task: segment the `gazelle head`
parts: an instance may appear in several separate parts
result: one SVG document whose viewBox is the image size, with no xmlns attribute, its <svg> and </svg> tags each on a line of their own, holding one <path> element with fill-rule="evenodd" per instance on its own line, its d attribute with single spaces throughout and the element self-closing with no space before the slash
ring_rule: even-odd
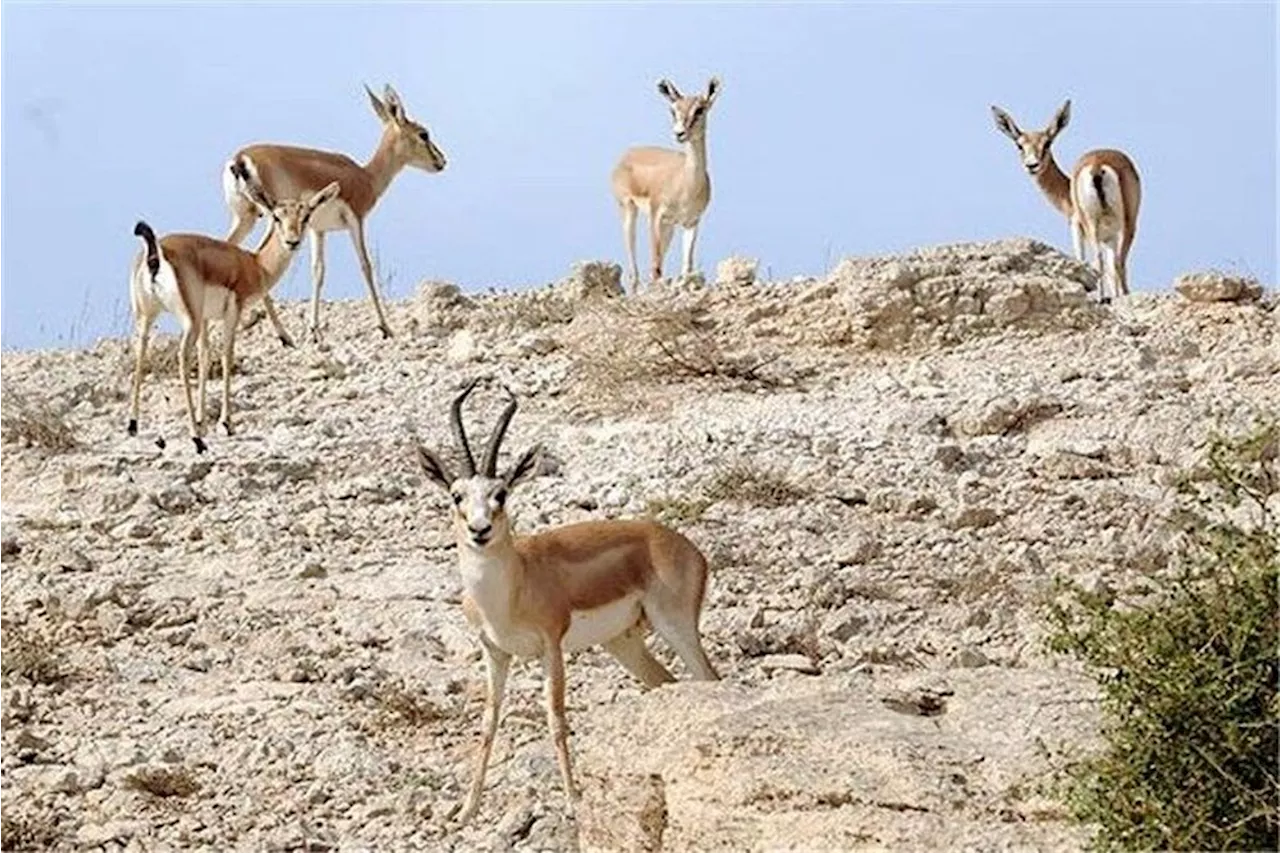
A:
<svg viewBox="0 0 1280 853">
<path fill-rule="evenodd" d="M 232 171 L 240 181 L 245 194 L 261 213 L 271 220 L 270 227 L 290 252 L 296 251 L 305 235 L 310 219 L 317 209 L 337 197 L 340 191 L 340 184 L 336 180 L 316 193 L 305 195 L 301 198 L 276 201 L 257 180 L 253 179 L 240 162 L 232 165 Z"/>
<path fill-rule="evenodd" d="M 434 173 L 442 171 L 446 165 L 445 155 L 431 139 L 427 128 L 408 117 L 401 99 L 390 85 L 385 85 L 383 99 L 378 98 L 366 85 L 365 88 L 374 111 L 383 124 L 384 132 L 391 135 L 395 153 L 406 164 Z"/>
<path fill-rule="evenodd" d="M 658 92 L 670 102 L 672 114 L 673 132 L 677 141 L 683 143 L 696 139 L 705 138 L 706 118 L 718 94 L 721 85 L 718 77 L 711 77 L 705 94 L 682 95 L 672 82 L 664 78 L 657 83 Z"/>
<path fill-rule="evenodd" d="M 466 434 L 461 415 L 462 406 L 479 380 L 472 380 L 452 402 L 451 417 L 453 432 L 462 452 L 464 469 L 460 477 L 453 477 L 435 451 L 418 445 L 419 461 L 427 478 L 449 492 L 453 505 L 453 526 L 459 547 L 476 551 L 505 546 L 511 539 L 511 524 L 506 509 L 506 503 L 510 490 L 533 471 L 539 448 L 535 446 L 526 451 L 508 471 L 500 476 L 497 472 L 497 458 L 504 435 L 517 407 L 517 400 L 508 390 L 509 401 L 502 413 L 486 447 L 481 466 L 477 468 Z"/>
<path fill-rule="evenodd" d="M 1067 100 L 1057 112 L 1046 128 L 1042 131 L 1023 132 L 1007 112 L 996 106 L 991 107 L 997 128 L 1017 144 L 1024 166 L 1031 175 L 1038 175 L 1051 159 L 1050 148 L 1055 138 L 1067 125 L 1070 115 L 1071 100 Z"/>
</svg>

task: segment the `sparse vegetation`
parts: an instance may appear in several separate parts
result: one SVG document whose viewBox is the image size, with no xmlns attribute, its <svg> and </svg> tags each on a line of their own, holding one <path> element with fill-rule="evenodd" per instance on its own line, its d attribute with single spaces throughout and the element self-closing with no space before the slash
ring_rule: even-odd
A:
<svg viewBox="0 0 1280 853">
<path fill-rule="evenodd" d="M 64 838 L 66 834 L 62 825 L 67 818 L 65 812 L 57 812 L 47 808 L 34 808 L 31 802 L 24 800 L 16 800 L 6 796 L 3 815 L 0 819 L 0 851 L 42 851 L 55 848 Z"/>
<path fill-rule="evenodd" d="M 64 680 L 68 674 L 63 654 L 48 631 L 36 628 L 28 623 L 18 623 L 6 618 L 3 622 L 0 659 L 0 673 L 7 684 L 16 679 L 36 684 L 51 685 Z"/>
<path fill-rule="evenodd" d="M 794 380 L 795 374 L 773 349 L 760 351 L 756 337 L 716 318 L 702 305 L 671 305 L 649 300 L 606 300 L 582 310 L 573 326 L 573 353 L 576 370 L 582 377 L 581 393 L 611 402 L 624 411 L 637 403 L 636 383 L 655 384 L 701 379 L 715 381 L 730 387 L 776 387 Z M 653 402 L 650 394 L 644 404 L 651 409 Z"/>
<path fill-rule="evenodd" d="M 419 694 L 412 691 L 399 681 L 390 681 L 380 684 L 372 695 L 377 709 L 377 716 L 375 723 L 378 728 L 385 729 L 401 726 L 416 727 L 438 721 L 445 716 L 437 706 Z"/>
<path fill-rule="evenodd" d="M 0 436 L 4 443 L 59 452 L 69 451 L 78 447 L 80 443 L 66 416 L 65 412 L 44 401 L 36 400 L 7 388 L 3 394 L 3 413 L 0 417 Z"/>
<path fill-rule="evenodd" d="M 1078 819 L 1098 826 L 1095 844 L 1099 849 L 1274 849 L 1280 834 L 1278 755 L 1280 751 L 1280 702 L 1277 698 L 1278 588 L 1280 581 L 1280 528 L 1276 516 L 1280 495 L 1280 422 L 1274 422 L 1241 439 L 1212 438 L 1204 465 L 1180 480 L 1181 507 L 1171 522 L 1180 536 L 1179 559 L 1169 574 L 1154 578 L 1155 589 L 1135 598 L 1073 588 L 1050 607 L 1052 649 L 1076 656 L 1088 665 L 1102 688 L 1104 752 L 1075 766 L 1066 798 Z"/>
<path fill-rule="evenodd" d="M 144 793 L 157 798 L 188 798 L 199 792 L 201 786 L 193 771 L 183 766 L 155 765 L 146 765 L 125 776 L 124 783 L 127 788 Z"/>
<path fill-rule="evenodd" d="M 775 508 L 789 505 L 807 496 L 809 492 L 783 475 L 744 460 L 738 460 L 722 466 L 690 496 L 668 496 L 650 499 L 646 508 L 647 514 L 665 523 L 686 524 L 699 521 L 710 506 L 721 501 L 734 501 L 758 507 Z"/>
</svg>

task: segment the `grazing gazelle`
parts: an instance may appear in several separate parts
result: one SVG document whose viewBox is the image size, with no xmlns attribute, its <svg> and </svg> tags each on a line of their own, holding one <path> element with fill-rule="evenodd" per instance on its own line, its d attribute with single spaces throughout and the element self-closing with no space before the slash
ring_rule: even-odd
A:
<svg viewBox="0 0 1280 853">
<path fill-rule="evenodd" d="M 369 161 L 363 166 L 346 155 L 322 150 L 274 144 L 256 144 L 240 149 L 227 164 L 223 176 L 224 195 L 234 217 L 227 241 L 240 244 L 253 228 L 258 215 L 256 207 L 243 191 L 232 170 L 241 163 L 272 196 L 279 199 L 298 199 L 336 180 L 342 187 L 338 199 L 318 212 L 310 223 L 313 290 L 309 331 L 312 341 L 320 340 L 320 298 L 325 274 L 324 241 L 326 231 L 349 231 L 383 337 L 391 337 L 366 244 L 365 225 L 368 216 L 399 172 L 410 165 L 435 174 L 445 168 L 446 157 L 431 139 L 426 127 L 409 118 L 398 94 L 388 85 L 381 100 L 365 86 L 372 108 L 384 126 L 381 139 Z"/>
<path fill-rule="evenodd" d="M 711 184 L 707 169 L 706 142 L 707 117 L 720 89 L 720 79 L 712 77 L 705 94 L 683 96 L 667 78 L 657 82 L 658 92 L 670 102 L 674 136 L 686 149 L 682 152 L 656 147 L 633 147 L 626 151 L 612 173 L 612 190 L 621 212 L 633 293 L 639 288 L 639 272 L 636 259 L 635 236 L 637 212 L 643 208 L 650 221 L 653 282 L 661 279 L 663 261 L 676 225 L 683 227 L 683 256 L 681 275 L 690 276 L 694 269 L 694 253 L 699 222 L 710 202 Z"/>
<path fill-rule="evenodd" d="M 435 452 L 418 446 L 419 459 L 427 478 L 450 492 L 454 508 L 453 528 L 458 548 L 465 616 L 479 634 L 487 667 L 487 691 L 482 735 L 471 788 L 458 816 L 462 822 L 472 817 L 479 807 L 487 764 L 497 727 L 511 656 L 540 659 L 545 673 L 545 708 L 570 809 L 577 800 L 567 743 L 564 653 L 601 644 L 648 689 L 674 680 L 673 675 L 646 650 L 645 637 L 650 625 L 666 640 L 697 679 L 719 679 L 703 649 L 698 626 L 707 578 L 707 562 L 694 544 L 682 535 L 655 522 L 616 520 L 576 523 L 521 537 L 514 534 L 506 506 L 510 490 L 534 468 L 538 447 L 531 448 L 503 475 L 497 473 L 498 451 L 517 404 L 512 395 L 490 438 L 480 468 L 475 465 L 462 421 L 462 405 L 477 383 L 473 380 L 452 403 L 452 428 L 463 455 L 463 476 L 455 479 Z"/>
<path fill-rule="evenodd" d="M 235 176 L 243 185 L 242 191 L 272 220 L 269 232 L 256 252 L 249 252 L 229 242 L 198 234 L 171 234 L 158 239 L 149 224 L 139 220 L 133 232 L 145 242 L 145 249 L 135 258 L 131 273 L 131 303 L 135 320 L 136 348 L 128 433 L 137 434 L 141 382 L 150 331 L 157 316 L 166 311 L 176 315 L 182 328 L 178 359 L 191 435 L 198 453 L 206 450 L 203 434 L 206 407 L 207 327 L 211 321 L 222 320 L 222 362 L 223 396 L 219 422 L 230 435 L 230 381 L 235 333 L 245 306 L 260 298 L 277 333 L 286 347 L 294 344 L 279 320 L 269 292 L 286 270 L 304 235 L 313 212 L 337 196 L 340 186 L 335 182 L 298 200 L 275 201 L 245 173 L 238 169 Z M 187 356 L 193 338 L 198 347 L 198 411 L 193 405 Z"/>
<path fill-rule="evenodd" d="M 1020 152 L 1023 164 L 1050 202 L 1070 220 L 1075 258 L 1085 262 L 1085 243 L 1094 255 L 1095 264 L 1102 277 L 1100 299 L 1105 304 L 1112 301 L 1105 288 L 1108 278 L 1115 295 L 1128 295 L 1127 258 L 1135 236 L 1141 195 L 1140 179 L 1135 165 L 1123 151 L 1097 148 L 1082 155 L 1068 178 L 1057 165 L 1051 150 L 1052 143 L 1069 122 L 1071 101 L 1067 100 L 1043 131 L 1022 131 L 1007 112 L 996 106 L 991 107 L 997 128 L 1014 141 Z"/>
</svg>

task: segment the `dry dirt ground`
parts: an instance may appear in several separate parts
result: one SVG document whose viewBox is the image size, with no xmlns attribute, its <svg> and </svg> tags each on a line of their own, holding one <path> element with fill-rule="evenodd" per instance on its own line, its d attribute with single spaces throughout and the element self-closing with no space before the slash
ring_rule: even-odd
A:
<svg viewBox="0 0 1280 853">
<path fill-rule="evenodd" d="M 1086 837 L 1050 795 L 1063 763 L 1095 743 L 1096 705 L 1087 678 L 1043 653 L 1040 608 L 1057 576 L 1120 589 L 1167 565 L 1171 474 L 1195 460 L 1202 438 L 1280 410 L 1280 340 L 1276 299 L 1201 304 L 1173 294 L 1139 295 L 1108 310 L 1091 303 L 1092 272 L 1045 246 L 1022 240 L 933 248 L 909 256 L 849 260 L 823 278 L 777 283 L 682 284 L 619 300 L 600 264 L 540 291 L 468 297 L 435 282 L 388 310 L 396 338 L 380 340 L 367 302 L 327 304 L 325 344 L 283 350 L 264 322 L 240 335 L 233 386 L 236 435 L 211 434 L 209 453 L 197 457 L 186 434 L 172 338 L 152 348 L 138 437 L 126 436 L 129 342 L 108 339 L 89 350 L 3 354 L 3 813 L 5 849 L 128 850 L 450 850 L 1077 849 Z M 463 619 L 446 503 L 416 470 L 413 436 L 451 451 L 446 405 L 471 376 L 485 377 L 469 417 L 479 435 L 493 422 L 504 382 L 522 397 L 503 458 L 539 440 L 547 451 L 537 475 L 511 498 L 520 530 L 587 518 L 657 516 L 693 538 L 713 566 L 702 626 L 721 684 L 680 683 L 644 695 L 610 657 L 587 651 L 570 660 L 569 717 L 584 797 L 575 820 L 567 815 L 545 726 L 537 665 L 515 667 L 481 814 L 463 829 L 448 820 L 468 781 L 484 691 L 478 648 Z M 301 340 L 303 305 L 289 304 L 283 319 Z M 222 392 L 210 383 L 212 420 Z"/>
</svg>

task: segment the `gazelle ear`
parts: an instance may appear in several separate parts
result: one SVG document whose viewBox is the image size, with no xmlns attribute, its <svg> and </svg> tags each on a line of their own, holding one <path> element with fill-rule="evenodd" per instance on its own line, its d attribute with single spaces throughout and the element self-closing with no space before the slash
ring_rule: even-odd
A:
<svg viewBox="0 0 1280 853">
<path fill-rule="evenodd" d="M 705 99 L 709 106 L 713 103 L 718 95 L 721 88 L 721 82 L 718 77 L 714 76 L 709 80 Z"/>
<path fill-rule="evenodd" d="M 997 106 L 993 105 L 991 107 L 997 129 L 1016 142 L 1021 133 L 1013 119 L 1007 112 Z"/>
<path fill-rule="evenodd" d="M 383 102 L 390 116 L 397 122 L 404 122 L 406 115 L 404 106 L 398 94 L 388 83 L 384 88 Z"/>
<path fill-rule="evenodd" d="M 674 102 L 681 98 L 681 94 L 675 86 L 670 80 L 663 78 L 657 82 L 657 89 L 659 93 L 669 101 Z"/>
<path fill-rule="evenodd" d="M 364 87 L 370 101 L 371 107 L 379 119 L 385 123 L 391 121 L 391 116 L 386 105 L 379 99 L 366 84 Z"/>
<path fill-rule="evenodd" d="M 1068 124 L 1070 117 L 1071 100 L 1069 99 L 1064 102 L 1055 115 L 1046 131 L 1052 137 L 1058 135 Z"/>
<path fill-rule="evenodd" d="M 337 197 L 340 193 L 341 187 L 338 181 L 334 181 L 310 197 L 306 203 L 309 208 L 313 211 Z"/>
<path fill-rule="evenodd" d="M 535 445 L 526 451 L 522 457 L 516 462 L 503 478 L 509 489 L 528 477 L 534 470 L 541 452 L 541 445 Z"/>
<path fill-rule="evenodd" d="M 419 464 L 427 478 L 445 490 L 449 489 L 453 481 L 446 468 L 435 452 L 421 445 L 416 446 Z"/>
</svg>

